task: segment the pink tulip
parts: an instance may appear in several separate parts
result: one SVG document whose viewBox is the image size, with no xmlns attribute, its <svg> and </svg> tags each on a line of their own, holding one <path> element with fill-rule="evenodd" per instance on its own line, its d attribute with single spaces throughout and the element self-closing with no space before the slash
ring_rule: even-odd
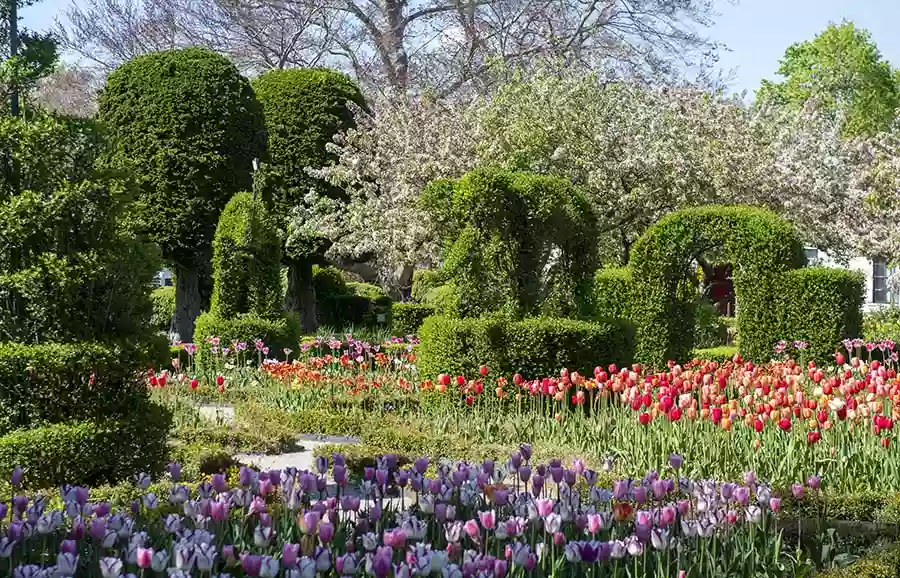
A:
<svg viewBox="0 0 900 578">
<path fill-rule="evenodd" d="M 480 530 L 477 520 L 471 519 L 464 523 L 464 529 L 466 532 L 472 539 L 477 541 L 480 537 Z"/>
<path fill-rule="evenodd" d="M 137 548 L 137 564 L 139 568 L 144 569 L 149 568 L 151 564 L 153 556 L 153 552 L 152 548 Z"/>
<path fill-rule="evenodd" d="M 479 518 L 483 527 L 487 530 L 494 530 L 496 518 L 493 510 L 483 512 L 479 512 Z"/>
</svg>

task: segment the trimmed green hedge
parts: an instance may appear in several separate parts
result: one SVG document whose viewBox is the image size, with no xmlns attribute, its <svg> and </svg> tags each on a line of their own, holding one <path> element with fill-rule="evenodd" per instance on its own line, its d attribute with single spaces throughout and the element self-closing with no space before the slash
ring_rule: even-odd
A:
<svg viewBox="0 0 900 578">
<path fill-rule="evenodd" d="M 64 344 L 27 345 L 15 343 L 0 343 L 0 434 L 17 428 L 32 427 L 73 420 L 109 419 L 129 414 L 134 404 L 147 398 L 147 386 L 138 375 L 150 367 L 160 367 L 168 361 L 168 346 L 163 338 L 154 338 L 144 342 L 99 343 L 87 342 Z"/>
<path fill-rule="evenodd" d="M 849 565 L 817 574 L 818 578 L 900 578 L 900 543 L 895 543 L 878 547 Z"/>
<path fill-rule="evenodd" d="M 176 303 L 175 299 L 176 291 L 174 286 L 163 286 L 152 291 L 150 296 L 153 306 L 153 310 L 150 322 L 151 327 L 159 331 L 169 331 L 175 313 Z"/>
<path fill-rule="evenodd" d="M 346 282 L 340 271 L 333 267 L 314 267 L 313 282 L 316 293 L 316 311 L 319 324 L 338 329 L 366 327 L 370 328 L 391 326 L 392 301 L 381 288 L 368 283 Z"/>
<path fill-rule="evenodd" d="M 855 338 L 863 333 L 863 319 L 861 310 L 865 285 L 865 279 L 860 272 L 828 267 L 812 267 L 787 272 L 779 277 L 779 290 L 769 306 L 777 309 L 781 316 L 779 329 L 774 335 L 776 339 L 807 341 L 809 347 L 804 356 L 822 362 L 830 360 L 835 351 L 841 348 L 841 341 L 846 338 Z M 742 347 L 745 333 L 742 326 Z"/>
<path fill-rule="evenodd" d="M 435 308 L 429 305 L 413 303 L 394 303 L 392 306 L 392 331 L 395 335 L 400 336 L 413 335 L 417 334 L 424 320 L 435 313 Z"/>
<path fill-rule="evenodd" d="M 691 354 L 691 359 L 698 359 L 704 361 L 715 361 L 719 363 L 732 360 L 738 352 L 738 348 L 735 346 L 717 346 L 719 347 L 703 348 L 698 348 L 693 350 Z M 687 359 L 682 361 L 688 361 Z"/>
<path fill-rule="evenodd" d="M 593 299 L 594 303 L 594 317 L 600 319 L 627 319 L 631 317 L 635 301 L 633 273 L 631 269 L 627 267 L 604 268 L 597 271 L 594 277 Z"/>
<path fill-rule="evenodd" d="M 734 264 L 734 282 L 737 300 L 738 322 L 741 333 L 741 351 L 746 358 L 760 361 L 769 360 L 780 329 L 778 310 L 772 306 L 772 298 L 779 291 L 779 275 L 805 265 L 803 246 L 791 224 L 770 211 L 748 207 L 708 206 L 671 213 L 652 226 L 632 247 L 630 265 L 634 272 L 635 291 L 641 296 L 632 316 L 637 329 L 636 359 L 653 367 L 662 367 L 669 360 L 679 360 L 688 357 L 694 343 L 695 288 L 691 282 L 690 264 L 695 256 L 707 251 L 716 251 L 717 259 Z"/>
<path fill-rule="evenodd" d="M 0 471 L 10 471 L 17 466 L 25 468 L 29 485 L 41 488 L 71 484 L 93 485 L 114 482 L 129 478 L 140 471 L 155 475 L 162 473 L 168 457 L 167 439 L 171 420 L 171 413 L 161 406 L 146 401 L 138 406 L 133 406 L 132 417 L 121 419 L 108 419 L 49 425 L 32 429 L 14 431 L 0 437 Z"/>
<path fill-rule="evenodd" d="M 517 372 L 528 378 L 533 378 L 557 374 L 561 368 L 590 373 L 598 361 L 623 365 L 632 362 L 634 347 L 634 329 L 627 321 L 617 320 L 594 323 L 557 318 L 532 318 L 521 321 L 511 321 L 501 317 L 458 319 L 435 316 L 426 319 L 420 330 L 420 345 L 418 350 L 419 370 L 423 375 L 432 378 L 441 373 L 475 376 L 480 365 L 486 364 L 494 375 L 511 375 Z"/>
<path fill-rule="evenodd" d="M 441 285 L 441 271 L 437 269 L 421 269 L 414 271 L 412 281 L 411 296 L 415 301 L 423 303 L 427 301 L 429 292 Z"/>
<path fill-rule="evenodd" d="M 262 339 L 269 348 L 271 356 L 281 358 L 283 349 L 289 348 L 297 352 L 302 333 L 300 321 L 296 314 L 287 312 L 278 318 L 269 319 L 253 314 L 241 314 L 229 319 L 221 319 L 208 312 L 203 314 L 196 320 L 195 341 L 199 348 L 198 353 L 201 359 L 207 355 L 210 349 L 209 338 L 219 337 L 223 346 L 229 346 L 233 341 L 244 342 L 251 346 L 256 339 Z"/>
</svg>

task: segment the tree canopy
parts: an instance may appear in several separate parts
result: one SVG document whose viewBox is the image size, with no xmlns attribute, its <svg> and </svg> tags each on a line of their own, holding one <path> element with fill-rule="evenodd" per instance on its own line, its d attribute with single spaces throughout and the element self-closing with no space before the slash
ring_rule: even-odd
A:
<svg viewBox="0 0 900 578">
<path fill-rule="evenodd" d="M 789 106 L 799 110 L 812 98 L 827 113 L 842 117 L 842 133 L 845 137 L 870 136 L 888 129 L 894 121 L 900 104 L 900 86 L 897 73 L 879 51 L 867 30 L 856 27 L 852 22 L 845 21 L 840 24 L 831 24 L 812 40 L 795 43 L 787 48 L 776 73 L 785 79 L 781 82 L 764 80 L 756 96 L 760 102 Z"/>
</svg>

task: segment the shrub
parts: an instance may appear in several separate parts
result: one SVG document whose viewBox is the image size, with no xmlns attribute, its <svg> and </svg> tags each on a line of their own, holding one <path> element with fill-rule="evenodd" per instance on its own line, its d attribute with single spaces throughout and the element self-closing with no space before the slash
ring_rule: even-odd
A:
<svg viewBox="0 0 900 578">
<path fill-rule="evenodd" d="M 862 308 L 865 279 L 860 272 L 824 267 L 813 267 L 791 271 L 781 276 L 779 288 L 770 306 L 780 313 L 780 327 L 771 334 L 777 339 L 806 341 L 809 346 L 806 356 L 823 362 L 830 359 L 844 338 L 855 338 L 862 334 Z M 744 331 L 742 326 L 742 345 L 744 340 Z"/>
<path fill-rule="evenodd" d="M 728 337 L 728 328 L 722 321 L 714 304 L 704 297 L 698 297 L 696 305 L 695 316 L 695 347 L 702 348 L 712 348 L 726 345 Z"/>
<path fill-rule="evenodd" d="M 846 566 L 826 571 L 816 575 L 822 578 L 900 578 L 900 543 L 879 546 L 864 555 L 854 562 Z"/>
<path fill-rule="evenodd" d="M 738 352 L 738 348 L 734 346 L 717 346 L 719 347 L 703 348 L 694 349 L 691 354 L 691 358 L 706 361 L 715 361 L 720 363 L 732 360 Z M 680 361 L 688 361 L 688 359 Z"/>
<path fill-rule="evenodd" d="M 281 257 L 281 242 L 262 201 L 245 192 L 236 195 L 229 201 L 221 215 L 213 243 L 213 267 L 214 285 L 210 312 L 226 320 L 238 314 L 253 314 L 266 318 L 277 317 L 282 312 Z"/>
<path fill-rule="evenodd" d="M 14 431 L 0 437 L 0 471 L 11 471 L 16 465 L 25 469 L 29 486 L 42 488 L 72 484 L 90 485 L 114 482 L 128 478 L 139 472 L 157 475 L 162 472 L 168 456 L 167 438 L 172 415 L 162 406 L 145 402 L 133 408 L 132 416 L 124 419 L 108 419 L 48 425 L 32 429 Z"/>
<path fill-rule="evenodd" d="M 414 335 L 418 333 L 419 329 L 426 318 L 434 314 L 435 310 L 433 306 L 413 303 L 394 303 L 392 306 L 392 332 L 398 336 Z"/>
<path fill-rule="evenodd" d="M 502 311 L 515 318 L 535 315 L 590 316 L 591 277 L 597 266 L 594 214 L 584 195 L 567 180 L 555 177 L 490 169 L 473 170 L 456 182 L 443 181 L 433 182 L 423 194 L 422 201 L 437 222 L 446 224 L 446 230 L 454 234 L 445 253 L 441 277 L 455 288 L 460 314 L 467 318 Z"/>
<path fill-rule="evenodd" d="M 283 349 L 289 348 L 297 352 L 302 333 L 299 319 L 296 314 L 287 311 L 277 318 L 264 318 L 252 313 L 239 314 L 229 319 L 222 319 L 208 312 L 203 314 L 197 319 L 195 337 L 200 359 L 205 359 L 210 349 L 209 338 L 216 337 L 220 338 L 222 345 L 230 347 L 231 342 L 244 342 L 251 345 L 257 339 L 261 339 L 269 348 L 272 357 L 281 357 Z"/>
<path fill-rule="evenodd" d="M 413 275 L 411 291 L 411 296 L 415 301 L 423 303 L 427 301 L 429 292 L 441 285 L 441 274 L 440 270 L 432 269 L 420 269 L 414 271 Z"/>
<path fill-rule="evenodd" d="M 883 309 L 868 312 L 863 315 L 863 338 L 868 341 L 878 341 L 888 339 L 892 340 L 896 342 L 900 342 L 900 307 L 892 305 Z"/>
<path fill-rule="evenodd" d="M 347 283 L 339 269 L 329 266 L 323 267 L 313 266 L 313 284 L 317 298 L 335 295 L 345 295 L 349 293 Z"/>
<path fill-rule="evenodd" d="M 175 265 L 178 305 L 175 322 L 176 330 L 184 342 L 191 339 L 194 321 L 201 311 L 200 288 L 201 265 L 209 260 L 212 240 L 219 214 L 235 193 L 252 189 L 252 160 L 267 158 L 264 114 L 248 81 L 227 58 L 210 50 L 198 47 L 149 53 L 135 58 L 119 67 L 109 75 L 99 98 L 98 116 L 110 134 L 112 146 L 106 160 L 108 165 L 137 174 L 140 190 L 135 222 L 162 248 L 163 257 Z"/>
<path fill-rule="evenodd" d="M 89 144 L 101 149 L 91 128 L 50 118 L 39 118 L 32 120 L 0 120 L 0 143 L 17 158 L 21 177 L 16 194 L 0 196 L 0 340 L 34 343 L 80 339 L 101 339 L 140 335 L 147 331 L 152 308 L 148 295 L 150 283 L 160 264 L 158 250 L 133 235 L 126 222 L 132 206 L 131 183 L 121 176 L 95 170 L 90 153 L 82 151 Z M 89 166 L 73 166 L 82 160 Z"/>
<path fill-rule="evenodd" d="M 746 358 L 759 361 L 771 359 L 774 336 L 780 332 L 778 313 L 772 306 L 773 296 L 778 292 L 779 274 L 801 267 L 805 262 L 802 246 L 791 224 L 769 211 L 747 207 L 708 206 L 671 213 L 656 223 L 632 246 L 630 265 L 633 270 L 635 289 L 640 298 L 632 317 L 637 329 L 636 360 L 659 368 L 669 360 L 685 359 L 693 348 L 696 292 L 690 281 L 690 263 L 699 252 L 721 249 L 720 259 L 734 264 L 734 279 L 742 353 Z"/>
<path fill-rule="evenodd" d="M 0 434 L 17 428 L 38 427 L 52 423 L 74 420 L 112 419 L 130 414 L 133 405 L 147 398 L 147 387 L 135 373 L 152 366 L 160 366 L 168 360 L 165 340 L 160 338 L 134 343 L 123 342 L 113 343 L 86 342 L 70 344 L 25 345 L 16 343 L 0 343 Z"/>
<path fill-rule="evenodd" d="M 153 306 L 153 312 L 150 321 L 151 327 L 160 331 L 169 331 L 176 307 L 175 298 L 175 286 L 165 286 L 155 289 L 150 295 Z"/>
<path fill-rule="evenodd" d="M 594 277 L 593 299 L 594 309 L 594 318 L 621 319 L 630 319 L 635 298 L 632 271 L 626 267 L 620 268 L 604 268 L 597 271 Z"/>
<path fill-rule="evenodd" d="M 634 348 L 634 330 L 628 321 L 617 320 L 594 323 L 556 318 L 532 318 L 517 322 L 498 317 L 467 319 L 457 319 L 436 316 L 427 318 L 420 329 L 420 345 L 418 351 L 418 369 L 424 376 L 433 377 L 442 372 L 470 376 L 476 375 L 480 365 L 486 364 L 494 375 L 511 375 L 518 372 L 529 378 L 556 374 L 562 368 L 584 372 L 591 372 L 598 360 L 623 365 L 631 362 Z"/>
</svg>

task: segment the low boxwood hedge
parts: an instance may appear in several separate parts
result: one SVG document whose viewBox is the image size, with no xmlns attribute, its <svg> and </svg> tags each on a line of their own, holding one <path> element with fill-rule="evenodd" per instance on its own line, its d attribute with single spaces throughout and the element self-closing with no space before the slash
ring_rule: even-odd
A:
<svg viewBox="0 0 900 578">
<path fill-rule="evenodd" d="M 81 421 L 54 424 L 31 429 L 16 430 L 0 437 L 0 471 L 7 472 L 18 466 L 26 470 L 26 483 L 32 487 L 41 488 L 71 484 L 92 485 L 115 482 L 129 478 L 140 471 L 156 476 L 162 472 L 168 457 L 167 440 L 172 414 L 160 405 L 145 402 L 140 406 L 134 407 L 132 415 L 128 418 Z"/>
<path fill-rule="evenodd" d="M 139 375 L 151 367 L 161 367 L 168 359 L 168 349 L 164 338 L 150 338 L 146 341 L 109 343 L 91 342 L 26 345 L 12 342 L 0 343 L 0 434 L 19 428 L 36 427 L 59 422 L 115 418 L 130 413 L 134 404 L 146 398 L 148 386 Z"/>
<path fill-rule="evenodd" d="M 435 313 L 435 308 L 429 305 L 414 303 L 394 303 L 392 306 L 392 331 L 394 335 L 399 336 L 413 335 L 417 334 L 424 320 Z"/>
<path fill-rule="evenodd" d="M 441 372 L 474 377 L 482 364 L 488 366 L 493 375 L 511 375 L 519 372 L 528 379 L 557 374 L 561 368 L 591 373 L 598 360 L 624 365 L 632 361 L 634 349 L 634 329 L 625 319 L 595 323 L 557 318 L 532 318 L 514 322 L 501 317 L 459 319 L 434 316 L 427 318 L 420 330 L 420 345 L 418 351 L 418 369 L 423 376 L 434 378 Z"/>
<path fill-rule="evenodd" d="M 246 342 L 250 348 L 256 339 L 261 339 L 269 349 L 269 356 L 283 358 L 283 349 L 288 348 L 297 352 L 302 335 L 302 330 L 299 317 L 295 313 L 285 312 L 281 317 L 272 319 L 263 317 L 250 313 L 237 315 L 229 319 L 222 319 L 209 312 L 200 315 L 196 321 L 194 339 L 198 347 L 198 354 L 201 360 L 207 355 L 211 348 L 209 338 L 219 337 L 221 346 L 230 347 L 233 341 Z"/>
</svg>

